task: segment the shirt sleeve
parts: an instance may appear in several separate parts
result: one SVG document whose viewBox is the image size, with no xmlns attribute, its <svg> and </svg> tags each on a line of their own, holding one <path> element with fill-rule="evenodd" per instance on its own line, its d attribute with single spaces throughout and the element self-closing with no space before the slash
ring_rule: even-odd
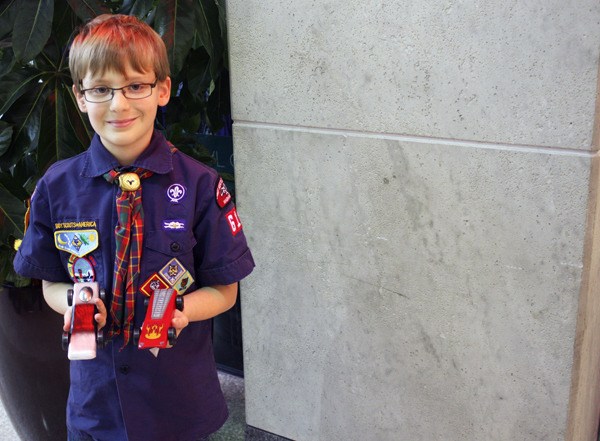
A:
<svg viewBox="0 0 600 441">
<path fill-rule="evenodd" d="M 42 179 L 31 197 L 30 216 L 30 223 L 23 240 L 17 252 L 13 263 L 15 271 L 22 276 L 54 282 L 65 282 L 70 280 L 61 261 L 59 253 L 54 244 L 54 238 L 49 203 Z"/>
<path fill-rule="evenodd" d="M 202 214 L 194 230 L 197 242 L 194 252 L 197 280 L 200 286 L 215 285 L 225 285 L 237 282 L 251 273 L 255 265 L 254 261 L 243 231 L 243 226 L 233 202 L 227 198 L 217 196 L 217 190 L 224 186 L 222 180 L 217 176 L 211 176 L 211 185 L 207 186 L 213 191 L 204 192 L 201 205 L 203 207 Z"/>
</svg>

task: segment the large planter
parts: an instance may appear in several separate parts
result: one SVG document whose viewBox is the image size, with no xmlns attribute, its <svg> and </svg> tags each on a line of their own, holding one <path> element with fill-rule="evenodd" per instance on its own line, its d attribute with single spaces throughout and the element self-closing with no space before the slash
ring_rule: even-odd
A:
<svg viewBox="0 0 600 441">
<path fill-rule="evenodd" d="M 43 299 L 41 288 L 6 288 L 0 288 L 0 398 L 18 434 L 23 441 L 64 441 L 66 437 L 65 412 L 69 383 L 69 366 L 67 356 L 61 347 L 62 316 L 50 309 Z"/>
</svg>

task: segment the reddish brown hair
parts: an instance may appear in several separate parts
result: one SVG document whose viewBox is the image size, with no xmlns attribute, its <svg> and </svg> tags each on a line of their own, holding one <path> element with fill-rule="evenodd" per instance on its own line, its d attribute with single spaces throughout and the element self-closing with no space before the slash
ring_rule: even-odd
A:
<svg viewBox="0 0 600 441">
<path fill-rule="evenodd" d="M 160 82 L 164 80 L 170 75 L 168 58 L 165 44 L 159 35 L 147 24 L 133 16 L 104 14 L 97 17 L 85 25 L 75 37 L 70 48 L 69 61 L 69 66 L 74 84 L 79 90 L 82 79 L 88 74 L 92 75 L 101 74 L 109 70 L 113 70 L 124 75 L 128 66 L 136 71 L 144 73 L 153 71 Z"/>
</svg>

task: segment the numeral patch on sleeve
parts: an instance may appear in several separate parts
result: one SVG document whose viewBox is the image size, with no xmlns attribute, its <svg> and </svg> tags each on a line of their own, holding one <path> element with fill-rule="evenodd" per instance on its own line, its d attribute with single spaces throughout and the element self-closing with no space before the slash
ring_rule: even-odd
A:
<svg viewBox="0 0 600 441">
<path fill-rule="evenodd" d="M 234 236 L 238 234 L 242 229 L 242 224 L 240 220 L 235 207 L 226 214 L 226 218 L 232 233 Z"/>
</svg>

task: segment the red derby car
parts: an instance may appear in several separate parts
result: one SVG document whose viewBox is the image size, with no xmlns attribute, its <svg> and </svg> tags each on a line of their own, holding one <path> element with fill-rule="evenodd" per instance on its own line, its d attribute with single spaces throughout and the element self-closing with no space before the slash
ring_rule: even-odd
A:
<svg viewBox="0 0 600 441">
<path fill-rule="evenodd" d="M 183 310 L 183 298 L 173 289 L 156 289 L 150 297 L 146 301 L 148 306 L 145 318 L 141 328 L 134 329 L 134 344 L 138 345 L 138 349 L 163 348 L 167 348 L 168 344 L 172 346 L 176 343 L 177 336 L 175 328 L 170 325 L 172 320 L 175 308 L 179 310 Z"/>
<path fill-rule="evenodd" d="M 68 350 L 68 358 L 71 360 L 83 360 L 96 358 L 96 350 L 98 346 L 102 347 L 104 343 L 104 336 L 101 330 L 97 330 L 97 323 L 93 317 L 98 311 L 95 304 L 95 299 L 100 298 L 104 303 L 105 299 L 105 293 L 103 289 L 99 289 L 97 282 L 82 282 L 73 284 L 73 289 L 67 289 L 67 301 L 69 306 L 72 306 L 72 313 L 70 330 L 63 332 L 62 339 L 62 345 L 64 350 Z"/>
</svg>

